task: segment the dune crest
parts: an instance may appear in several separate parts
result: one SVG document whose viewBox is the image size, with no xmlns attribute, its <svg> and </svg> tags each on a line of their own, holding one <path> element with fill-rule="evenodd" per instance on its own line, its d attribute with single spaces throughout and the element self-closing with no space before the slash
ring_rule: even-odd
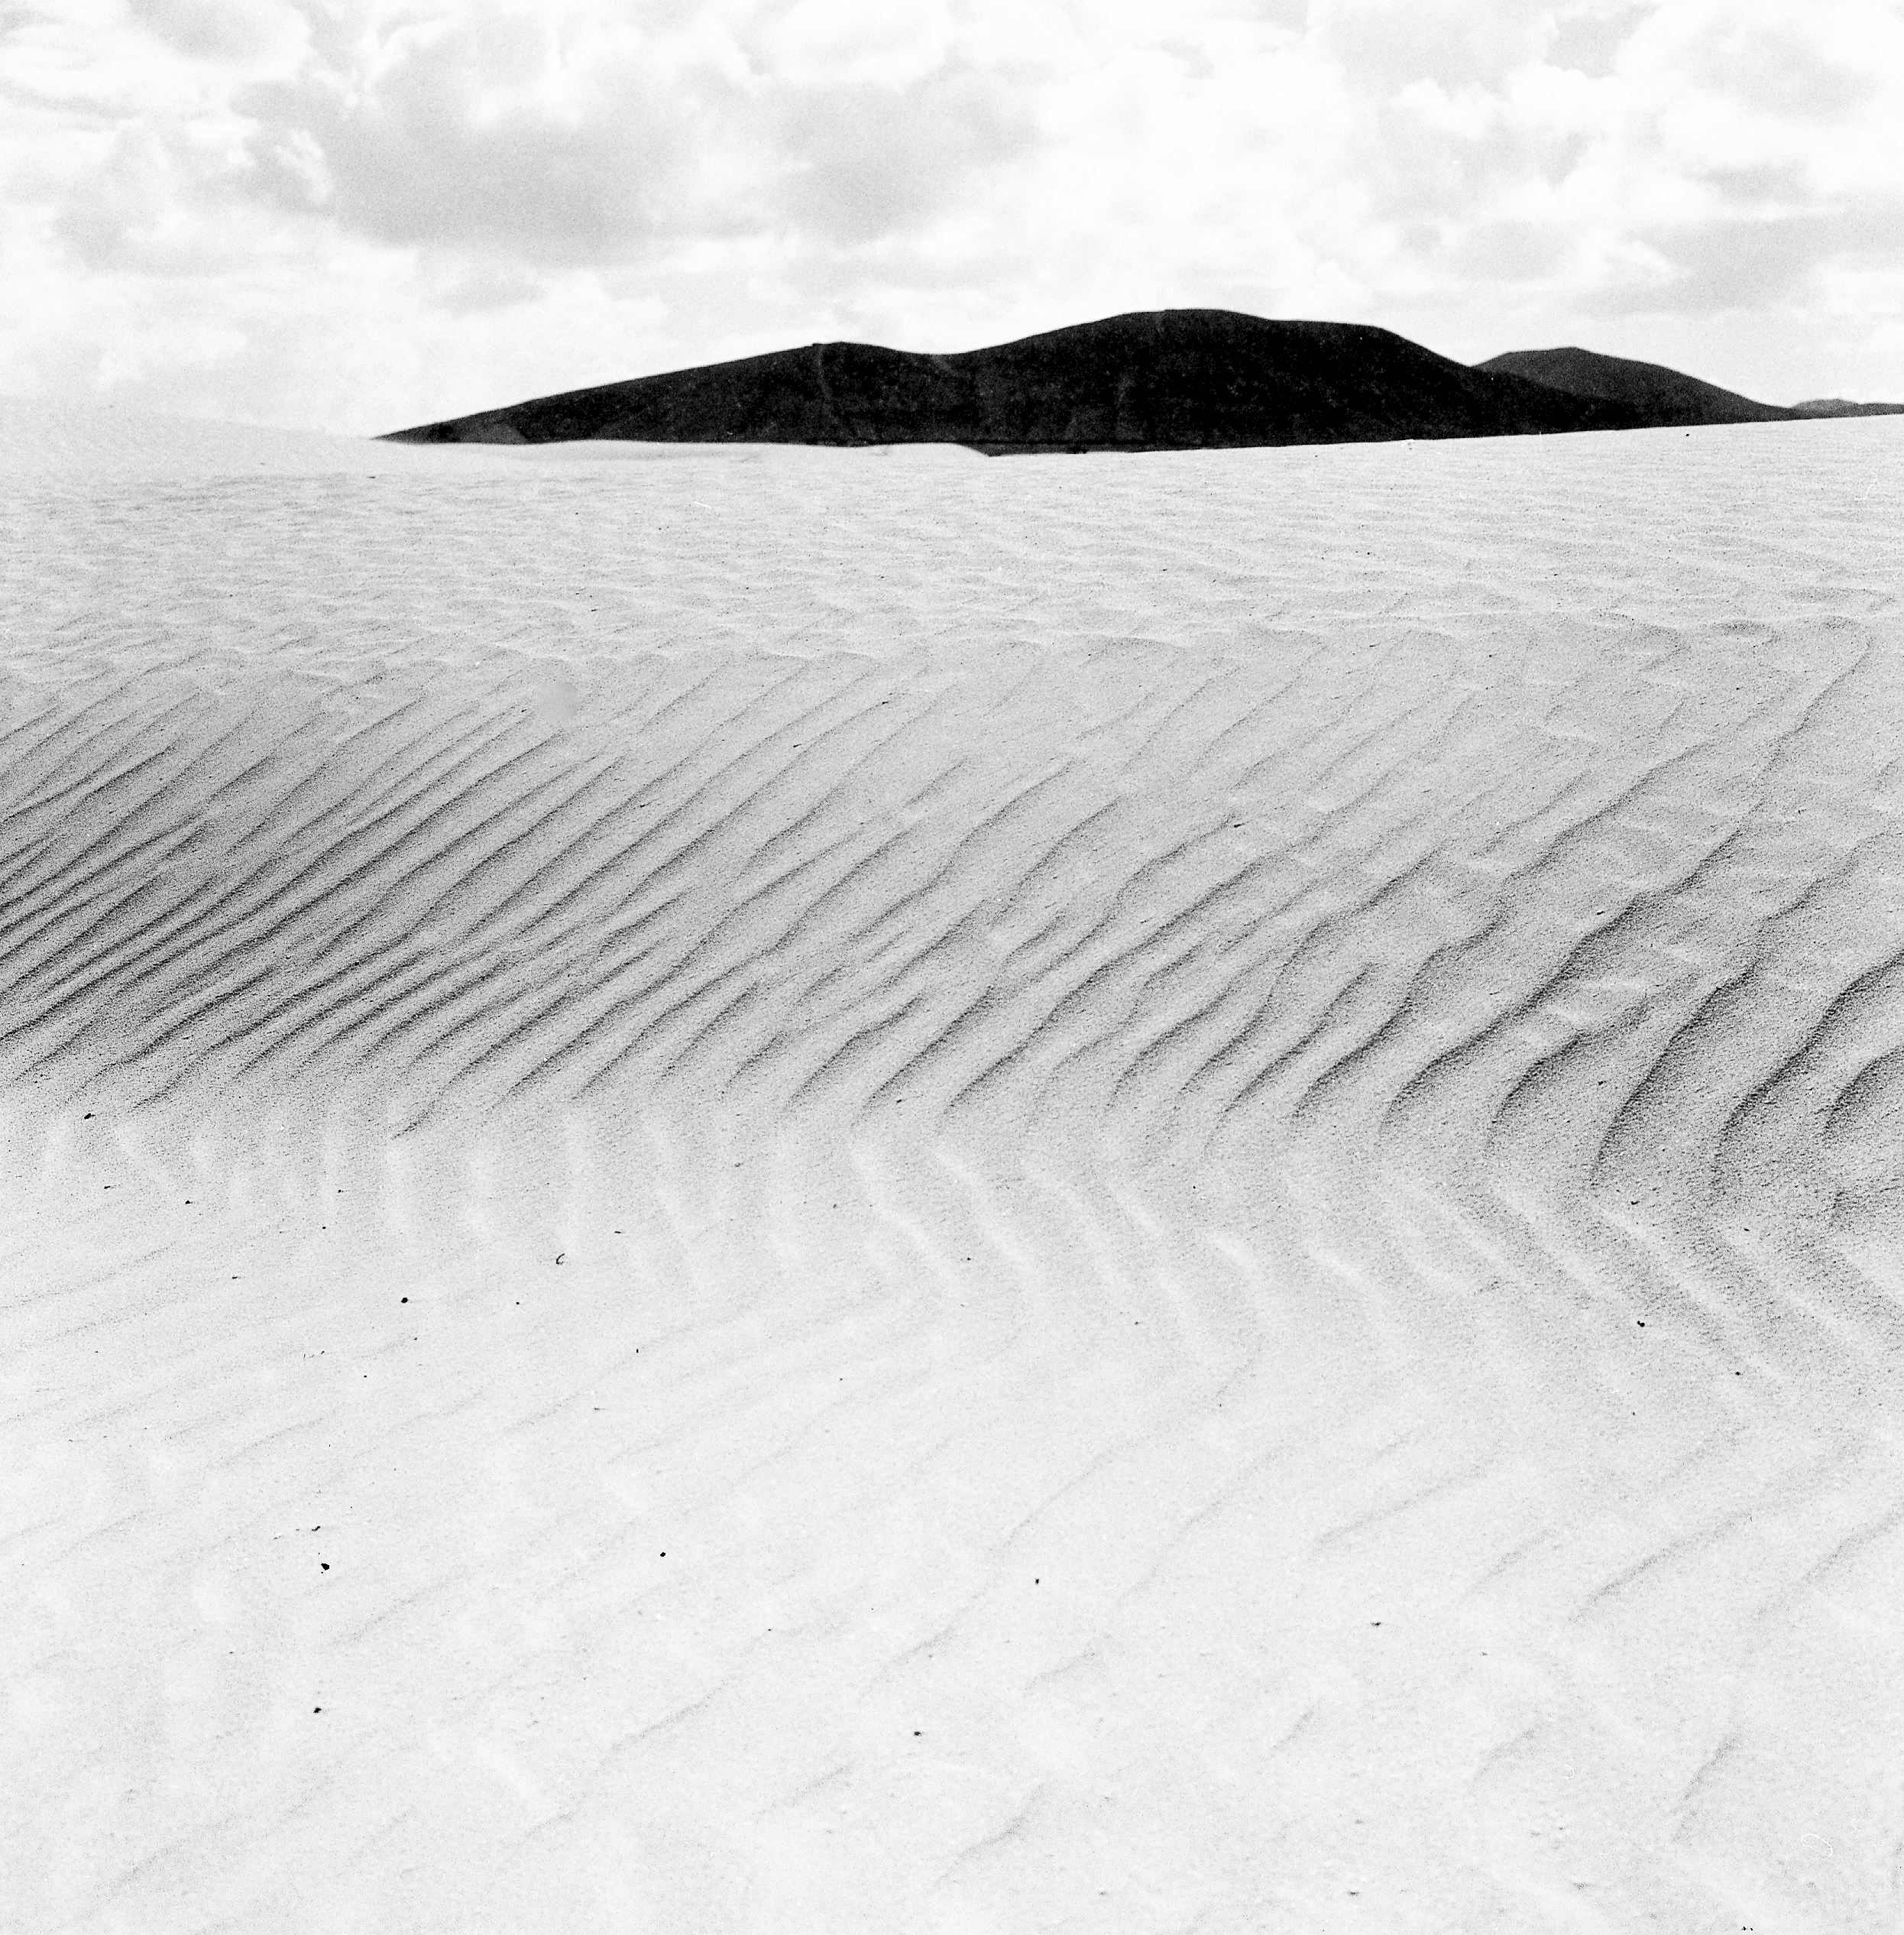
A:
<svg viewBox="0 0 1904 1935">
<path fill-rule="evenodd" d="M 1900 1044 L 1895 428 L 1876 420 L 1576 439 L 1154 457 L 1141 466 L 982 465 L 961 452 L 461 452 L 216 449 L 11 472 L 0 824 L 0 1244 L 11 1543 L 27 1582 L 8 1677 L 21 1755 L 0 1808 L 40 1926 L 986 1928 L 1888 1930 L 1899 1909 L 1885 1779 L 1899 1713 Z"/>
</svg>

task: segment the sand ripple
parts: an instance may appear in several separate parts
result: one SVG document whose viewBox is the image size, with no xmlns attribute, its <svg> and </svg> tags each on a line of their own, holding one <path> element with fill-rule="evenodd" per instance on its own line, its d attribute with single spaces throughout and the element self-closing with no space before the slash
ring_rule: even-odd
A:
<svg viewBox="0 0 1904 1935">
<path fill-rule="evenodd" d="M 69 427 L 62 462 L 10 483 L 0 795 L 0 1088 L 11 1541 L 26 1606 L 8 1689 L 37 1770 L 0 1805 L 47 1927 L 1425 1928 L 1890 1928 L 1899 1907 L 1889 1788 L 1904 1477 L 1895 1425 L 1904 962 L 1893 426 L 1878 421 L 1469 446 L 986 465 L 952 452 L 675 454 L 665 462 L 409 452 L 377 469 L 208 455 L 134 479 Z"/>
</svg>

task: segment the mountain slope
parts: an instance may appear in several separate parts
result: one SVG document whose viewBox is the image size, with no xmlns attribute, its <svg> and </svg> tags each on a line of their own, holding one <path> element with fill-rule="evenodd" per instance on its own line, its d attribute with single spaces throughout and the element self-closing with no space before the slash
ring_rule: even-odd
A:
<svg viewBox="0 0 1904 1935">
<path fill-rule="evenodd" d="M 1805 400 L 1792 407 L 1792 415 L 1810 418 L 1829 418 L 1904 414 L 1904 404 L 1870 403 L 1854 401 L 1840 397 Z"/>
<path fill-rule="evenodd" d="M 1696 426 L 1792 420 L 1797 412 L 1760 403 L 1664 366 L 1567 347 L 1506 352 L 1475 366 L 1481 371 L 1536 381 L 1572 396 L 1626 407 L 1637 412 L 1650 427 Z"/>
<path fill-rule="evenodd" d="M 1472 370 L 1382 329 L 1334 322 L 1271 321 L 1225 310 L 1171 310 L 1119 316 L 969 352 L 928 355 L 853 343 L 822 344 L 571 392 L 393 433 L 397 442 L 529 443 L 572 439 L 871 444 L 950 442 L 991 452 L 1205 448 L 1508 435 L 1632 426 L 1641 420 L 1625 404 L 1569 396 L 1511 373 Z"/>
</svg>

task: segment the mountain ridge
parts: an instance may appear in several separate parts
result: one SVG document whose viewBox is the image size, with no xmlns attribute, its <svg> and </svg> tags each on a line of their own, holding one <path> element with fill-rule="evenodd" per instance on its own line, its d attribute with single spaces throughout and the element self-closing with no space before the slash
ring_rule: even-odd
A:
<svg viewBox="0 0 1904 1935">
<path fill-rule="evenodd" d="M 1791 407 L 1795 415 L 1808 418 L 1828 418 L 1881 416 L 1904 414 L 1904 403 L 1861 402 L 1834 397 L 1805 400 Z"/>
<path fill-rule="evenodd" d="M 1645 415 L 1650 426 L 1672 427 L 1792 420 L 1797 413 L 1785 407 L 1763 404 L 1666 366 L 1569 346 L 1550 349 L 1507 352 L 1475 366 L 1492 372 L 1517 375 L 1582 397 L 1625 405 Z"/>
<path fill-rule="evenodd" d="M 1763 404 L 1667 367 L 1572 347 L 1511 352 L 1465 365 L 1374 325 L 1263 319 L 1227 310 L 1132 311 L 970 351 L 928 354 L 847 341 L 821 342 L 559 393 L 392 432 L 383 440 L 416 444 L 625 441 L 874 446 L 921 442 L 960 444 L 989 454 L 1231 448 L 1556 433 L 1598 429 L 1711 426 L 1904 413 L 1904 407 L 1822 399 L 1790 407 Z"/>
<path fill-rule="evenodd" d="M 1224 310 L 1132 312 L 970 352 L 929 355 L 849 342 L 820 344 L 559 394 L 390 433 L 405 442 L 529 442 L 581 439 L 869 444 L 923 442 L 960 443 L 987 452 L 1191 449 L 1539 433 L 1633 426 L 1630 409 L 1501 373 L 1477 371 L 1371 325 L 1263 319 Z"/>
</svg>

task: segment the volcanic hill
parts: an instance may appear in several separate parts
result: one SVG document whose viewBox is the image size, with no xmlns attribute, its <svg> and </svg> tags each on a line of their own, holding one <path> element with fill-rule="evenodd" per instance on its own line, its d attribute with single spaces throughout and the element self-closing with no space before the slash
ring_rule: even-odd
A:
<svg viewBox="0 0 1904 1935">
<path fill-rule="evenodd" d="M 1629 402 L 1572 394 L 1516 371 L 1467 367 L 1378 327 L 1326 322 L 1268 320 L 1228 310 L 1183 310 L 1128 313 L 960 354 L 926 355 L 850 342 L 819 344 L 554 395 L 392 433 L 400 442 L 535 443 L 579 439 L 837 445 L 954 442 L 989 453 L 1174 449 L 1504 436 L 1637 426 L 1647 419 Z"/>
<path fill-rule="evenodd" d="M 1792 413 L 1800 417 L 1824 418 L 1882 416 L 1904 414 L 1904 404 L 1857 401 L 1835 397 L 1805 400 L 1793 406 Z"/>
<path fill-rule="evenodd" d="M 1481 371 L 1533 381 L 1580 398 L 1630 408 L 1650 427 L 1684 426 L 1792 420 L 1802 412 L 1763 404 L 1662 365 L 1604 355 L 1575 347 L 1505 352 L 1475 366 Z"/>
</svg>

